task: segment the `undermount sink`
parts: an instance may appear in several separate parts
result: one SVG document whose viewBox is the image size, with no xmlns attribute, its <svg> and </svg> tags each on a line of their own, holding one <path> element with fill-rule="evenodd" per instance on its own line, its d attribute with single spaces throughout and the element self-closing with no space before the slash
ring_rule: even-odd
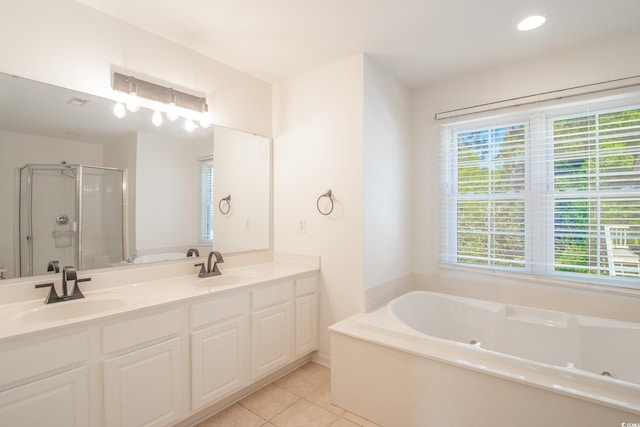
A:
<svg viewBox="0 0 640 427">
<path fill-rule="evenodd" d="M 247 282 L 253 279 L 255 276 L 247 275 L 224 274 L 205 278 L 198 280 L 197 285 L 210 286 L 229 286 Z"/>
<path fill-rule="evenodd" d="M 93 297 L 49 304 L 43 304 L 35 308 L 30 309 L 17 315 L 16 318 L 22 321 L 35 323 L 42 322 L 51 322 L 99 314 L 121 308 L 128 304 L 129 300 L 125 297 L 119 296 L 106 296 L 102 297 Z"/>
</svg>

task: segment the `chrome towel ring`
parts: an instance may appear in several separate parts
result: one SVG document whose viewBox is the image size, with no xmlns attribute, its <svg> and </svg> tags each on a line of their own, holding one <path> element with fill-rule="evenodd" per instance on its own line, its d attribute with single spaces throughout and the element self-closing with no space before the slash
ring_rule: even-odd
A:
<svg viewBox="0 0 640 427">
<path fill-rule="evenodd" d="M 326 216 L 332 213 L 332 212 L 334 208 L 334 201 L 332 196 L 332 192 L 333 191 L 329 190 L 328 191 L 322 194 L 318 197 L 316 205 L 318 210 L 321 214 Z M 330 203 L 330 207 L 328 211 L 323 211 L 320 207 L 320 202 L 322 198 L 324 198 L 325 197 L 329 198 Z"/>
<path fill-rule="evenodd" d="M 229 213 L 230 212 L 231 204 L 230 205 L 231 196 L 229 195 L 220 200 L 219 202 L 219 206 L 218 206 L 221 213 L 225 215 Z M 225 205 L 223 202 L 226 202 L 226 209 L 224 209 Z"/>
</svg>

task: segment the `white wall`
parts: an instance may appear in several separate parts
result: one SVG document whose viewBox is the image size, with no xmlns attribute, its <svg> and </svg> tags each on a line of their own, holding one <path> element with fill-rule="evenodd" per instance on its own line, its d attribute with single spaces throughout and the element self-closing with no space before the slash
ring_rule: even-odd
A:
<svg viewBox="0 0 640 427">
<path fill-rule="evenodd" d="M 136 165 L 136 247 L 138 255 L 144 255 L 146 251 L 162 248 L 191 247 L 198 241 L 193 219 L 198 206 L 198 183 L 194 179 L 193 169 L 198 167 L 196 152 L 191 142 L 167 137 L 156 134 L 139 133 L 137 142 Z"/>
<path fill-rule="evenodd" d="M 110 86 L 112 71 L 126 72 L 180 89 L 206 95 L 214 123 L 266 135 L 271 135 L 271 85 L 229 67 L 160 37 L 101 13 L 72 0 L 27 0 L 13 1 L 5 0 L 0 15 L 0 56 L 2 60 L 0 71 L 109 98 L 113 98 Z"/>
<path fill-rule="evenodd" d="M 281 82 L 274 87 L 274 157 L 274 252 L 321 255 L 320 334 L 320 350 L 317 360 L 329 362 L 329 336 L 326 328 L 338 320 L 342 319 L 363 308 L 363 68 L 363 55 L 356 55 Z M 335 198 L 335 210 L 330 216 L 323 216 L 316 210 L 316 199 L 330 188 Z M 299 232 L 299 221 L 306 221 L 306 232 Z"/>
<path fill-rule="evenodd" d="M 381 69 L 369 58 L 365 56 L 364 80 L 364 288 L 370 289 L 390 281 L 405 278 L 412 271 L 411 246 L 412 213 L 411 209 L 412 185 L 412 146 L 409 133 L 410 106 L 409 92 Z"/>
<path fill-rule="evenodd" d="M 320 349 L 317 360 L 329 362 L 330 348 L 327 326 L 366 308 L 369 304 L 368 291 L 375 288 L 377 294 L 385 294 L 377 288 L 405 286 L 411 279 L 411 151 L 408 92 L 365 55 L 359 54 L 283 82 L 275 87 L 274 157 L 274 251 L 321 255 L 322 275 L 320 307 Z M 330 188 L 335 201 L 334 212 L 327 216 L 320 215 L 316 206 L 317 197 Z M 300 232 L 300 222 L 306 223 L 306 231 Z"/>
<path fill-rule="evenodd" d="M 640 55 L 635 54 L 640 44 L 640 36 L 629 36 L 622 39 L 606 41 L 583 48 L 528 62 L 499 67 L 452 79 L 414 93 L 413 102 L 413 124 L 415 144 L 414 179 L 414 198 L 415 236 L 413 256 L 415 270 L 422 286 L 447 292 L 520 304 L 541 306 L 555 309 L 620 318 L 640 320 L 640 314 L 637 309 L 637 298 L 614 296 L 604 293 L 569 290 L 543 284 L 483 277 L 479 274 L 448 274 L 441 272 L 437 265 L 442 224 L 440 219 L 440 189 L 439 122 L 433 118 L 436 112 L 537 93 L 636 75 L 640 69 Z"/>
</svg>

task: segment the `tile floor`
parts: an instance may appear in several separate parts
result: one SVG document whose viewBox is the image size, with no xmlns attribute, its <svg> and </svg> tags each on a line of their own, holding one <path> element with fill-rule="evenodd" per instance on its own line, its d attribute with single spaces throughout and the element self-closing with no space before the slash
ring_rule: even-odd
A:
<svg viewBox="0 0 640 427">
<path fill-rule="evenodd" d="M 330 369 L 312 362 L 310 362 L 279 379 L 273 383 L 257 391 L 223 411 L 200 423 L 195 427 L 355 427 L 376 427 L 377 425 L 330 403 Z"/>
</svg>

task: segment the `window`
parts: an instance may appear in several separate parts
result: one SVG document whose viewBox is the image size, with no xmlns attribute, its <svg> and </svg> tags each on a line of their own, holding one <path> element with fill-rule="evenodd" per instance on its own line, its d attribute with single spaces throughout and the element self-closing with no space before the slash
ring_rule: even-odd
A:
<svg viewBox="0 0 640 427">
<path fill-rule="evenodd" d="M 450 264 L 540 275 L 640 288 L 640 107 L 636 96 L 634 104 L 603 105 L 566 109 L 535 110 L 528 113 L 445 125 L 443 134 L 445 231 L 443 261 Z"/>
<path fill-rule="evenodd" d="M 199 237 L 200 243 L 213 243 L 213 158 L 199 159 L 200 169 L 200 226 Z"/>
</svg>

